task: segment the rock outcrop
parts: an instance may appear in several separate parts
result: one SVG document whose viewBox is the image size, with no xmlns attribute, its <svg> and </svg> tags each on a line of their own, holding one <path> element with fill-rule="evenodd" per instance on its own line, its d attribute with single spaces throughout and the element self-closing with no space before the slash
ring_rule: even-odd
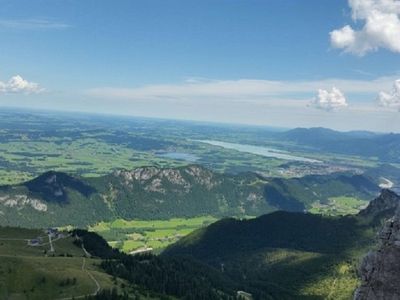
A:
<svg viewBox="0 0 400 300">
<path fill-rule="evenodd" d="M 399 202 L 399 196 L 395 193 L 392 191 L 388 189 L 383 189 L 378 197 L 370 202 L 368 206 L 364 209 L 359 212 L 360 217 L 361 216 L 368 217 L 366 216 L 372 217 L 387 212 L 392 216 L 393 215 L 393 211 L 395 211 L 398 206 Z"/>
<path fill-rule="evenodd" d="M 397 202 L 397 209 L 394 217 L 388 220 L 379 235 L 380 244 L 378 250 L 369 252 L 363 260 L 360 270 L 361 278 L 362 282 L 354 297 L 355 300 L 391 300 L 400 299 L 400 207 L 398 203 L 400 201 L 400 197 L 392 192 L 386 191 L 379 197 L 382 201 L 378 202 L 382 205 L 386 204 L 390 206 Z"/>
</svg>

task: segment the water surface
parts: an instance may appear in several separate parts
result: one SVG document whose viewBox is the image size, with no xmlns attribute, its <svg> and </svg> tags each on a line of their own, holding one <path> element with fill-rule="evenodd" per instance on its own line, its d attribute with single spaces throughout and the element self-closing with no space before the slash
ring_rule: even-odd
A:
<svg viewBox="0 0 400 300">
<path fill-rule="evenodd" d="M 249 153 L 266 157 L 270 157 L 285 160 L 305 162 L 314 163 L 321 163 L 322 161 L 304 157 L 292 155 L 289 152 L 268 147 L 251 145 L 226 142 L 211 140 L 195 140 L 198 142 L 204 143 L 229 149 L 236 150 L 242 152 Z"/>
</svg>

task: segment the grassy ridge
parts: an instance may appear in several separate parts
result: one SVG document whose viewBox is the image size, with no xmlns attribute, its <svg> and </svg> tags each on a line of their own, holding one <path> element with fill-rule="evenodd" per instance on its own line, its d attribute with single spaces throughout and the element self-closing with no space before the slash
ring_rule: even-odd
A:
<svg viewBox="0 0 400 300">
<path fill-rule="evenodd" d="M 55 249 L 54 253 L 50 252 L 50 247 L 48 243 L 46 234 L 41 230 L 32 230 L 16 228 L 0 228 L 0 299 L 22 300 L 26 299 L 41 300 L 47 299 L 52 300 L 63 298 L 86 295 L 94 293 L 98 287 L 88 274 L 88 272 L 97 280 L 103 290 L 115 287 L 116 285 L 111 276 L 107 275 L 99 266 L 101 260 L 84 258 L 84 253 L 82 249 L 73 244 L 73 237 L 67 237 L 54 241 L 53 244 Z M 29 246 L 27 239 L 35 239 L 38 237 L 43 237 L 42 246 Z"/>
</svg>

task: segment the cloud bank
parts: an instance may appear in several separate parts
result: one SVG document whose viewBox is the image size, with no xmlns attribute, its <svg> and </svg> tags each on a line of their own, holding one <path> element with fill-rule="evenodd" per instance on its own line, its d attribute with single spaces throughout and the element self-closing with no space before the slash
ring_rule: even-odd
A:
<svg viewBox="0 0 400 300">
<path fill-rule="evenodd" d="M 6 82 L 4 82 L 0 81 L 0 94 L 10 93 L 14 93 L 31 94 L 42 92 L 44 89 L 39 86 L 39 84 L 32 82 L 30 82 L 24 79 L 19 75 L 17 75 L 12 77 Z"/>
<path fill-rule="evenodd" d="M 338 88 L 334 87 L 331 90 L 331 91 L 323 89 L 319 89 L 318 92 L 317 96 L 315 97 L 311 103 L 311 107 L 312 106 L 316 108 L 328 111 L 332 111 L 337 110 L 341 108 L 347 107 L 348 105 L 347 101 L 344 95 Z"/>
<path fill-rule="evenodd" d="M 53 30 L 57 30 L 66 29 L 71 27 L 71 25 L 65 23 L 47 20 L 45 19 L 0 19 L 0 28 L 12 29 L 19 30 L 46 30 L 50 29 Z"/>
<path fill-rule="evenodd" d="M 400 1 L 396 0 L 349 0 L 349 5 L 352 11 L 352 18 L 354 22 L 362 21 L 363 25 L 359 30 L 355 29 L 349 25 L 347 25 L 330 33 L 331 45 L 336 48 L 342 49 L 346 52 L 361 56 L 365 55 L 366 53 L 376 51 L 380 48 L 384 48 L 396 53 L 400 53 Z"/>
<path fill-rule="evenodd" d="M 198 100 L 203 101 L 207 100 L 220 101 L 224 100 L 246 102 L 260 102 L 275 99 L 279 105 L 283 104 L 289 100 L 293 100 L 291 103 L 299 102 L 301 99 L 306 101 L 304 105 L 306 105 L 318 89 L 328 90 L 333 86 L 340 88 L 341 93 L 350 94 L 371 94 L 372 100 L 377 91 L 383 90 L 390 86 L 397 77 L 391 77 L 383 77 L 372 80 L 355 80 L 333 79 L 302 81 L 284 81 L 244 79 L 234 80 L 188 80 L 185 82 L 174 84 L 155 84 L 129 88 L 109 87 L 103 87 L 93 88 L 85 91 L 85 95 L 93 97 L 113 100 L 118 99 L 135 101 L 158 100 L 166 101 L 177 100 L 181 101 Z"/>
<path fill-rule="evenodd" d="M 392 108 L 396 109 L 400 111 L 400 79 L 399 79 L 394 82 L 392 91 L 388 93 L 383 91 L 379 93 L 378 98 L 378 102 L 380 106 L 385 107 Z"/>
</svg>

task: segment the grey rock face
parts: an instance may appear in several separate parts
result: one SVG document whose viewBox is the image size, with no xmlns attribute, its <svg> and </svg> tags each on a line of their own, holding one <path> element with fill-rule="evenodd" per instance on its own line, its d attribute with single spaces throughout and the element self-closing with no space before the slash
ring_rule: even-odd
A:
<svg viewBox="0 0 400 300">
<path fill-rule="evenodd" d="M 368 207 L 361 211 L 360 211 L 359 215 L 362 216 L 371 216 L 371 217 L 379 213 L 381 213 L 385 211 L 391 211 L 391 212 L 397 208 L 400 200 L 399 201 L 400 197 L 397 194 L 392 191 L 387 189 L 383 189 L 380 195 L 375 199 L 369 203 Z"/>
<path fill-rule="evenodd" d="M 362 284 L 356 292 L 354 298 L 356 300 L 396 300 L 400 299 L 400 206 L 398 205 L 395 216 L 386 222 L 385 226 L 379 235 L 380 245 L 378 250 L 367 254 L 362 263 L 360 270 Z M 391 199 L 394 194 L 390 194 Z M 398 195 L 396 199 L 400 199 Z"/>
</svg>

